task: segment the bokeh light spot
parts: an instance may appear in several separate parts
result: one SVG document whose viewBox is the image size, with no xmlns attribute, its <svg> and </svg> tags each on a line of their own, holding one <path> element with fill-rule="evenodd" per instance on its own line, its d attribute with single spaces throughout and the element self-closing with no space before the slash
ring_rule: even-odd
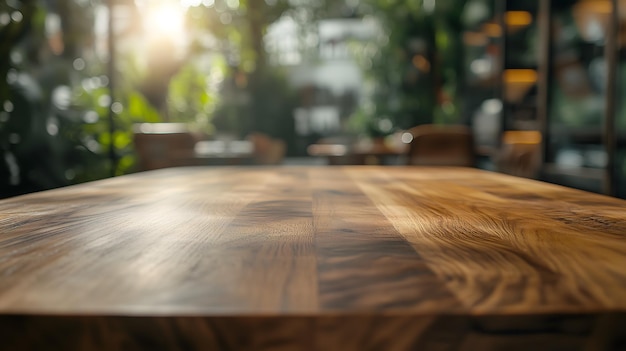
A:
<svg viewBox="0 0 626 351">
<path fill-rule="evenodd" d="M 76 176 L 76 172 L 74 170 L 70 169 L 69 169 L 65 171 L 65 178 L 68 180 L 73 180 Z"/>
<path fill-rule="evenodd" d="M 226 2 L 228 7 L 232 9 L 238 9 L 240 4 L 239 1 L 240 0 L 227 0 Z"/>
<path fill-rule="evenodd" d="M 15 133 L 11 133 L 8 138 L 9 142 L 9 143 L 14 144 L 18 144 L 21 140 L 21 138 L 19 134 Z"/>
<path fill-rule="evenodd" d="M 46 126 L 46 130 L 50 136 L 55 136 L 57 135 L 59 130 L 58 123 L 55 118 L 49 118 Z"/>
<path fill-rule="evenodd" d="M 225 12 L 220 15 L 220 21 L 221 23 L 226 25 L 231 23 L 232 22 L 232 18 L 231 14 Z"/>
<path fill-rule="evenodd" d="M 111 106 L 111 111 L 116 114 L 120 114 L 123 110 L 123 105 L 119 102 L 114 102 Z"/>
<path fill-rule="evenodd" d="M 85 113 L 83 117 L 83 121 L 90 124 L 95 123 L 99 120 L 99 114 L 94 111 L 89 111 Z"/>
<path fill-rule="evenodd" d="M 69 86 L 62 85 L 55 88 L 52 93 L 52 102 L 54 106 L 60 110 L 66 110 L 70 106 L 71 102 L 71 90 Z"/>
<path fill-rule="evenodd" d="M 85 69 L 86 65 L 85 61 L 81 58 L 76 58 L 73 62 L 73 68 L 78 71 L 83 71 L 81 70 Z"/>
<path fill-rule="evenodd" d="M 3 13 L 1 14 L 0 15 L 0 25 L 5 26 L 9 24 L 11 20 L 11 18 L 9 14 L 7 13 Z"/>
<path fill-rule="evenodd" d="M 3 107 L 4 111 L 9 112 L 13 112 L 14 108 L 14 106 L 12 102 L 8 100 L 7 100 L 3 103 Z"/>
<path fill-rule="evenodd" d="M 21 22 L 23 18 L 23 14 L 22 13 L 18 11 L 14 11 L 11 15 L 11 19 L 15 22 Z"/>
<path fill-rule="evenodd" d="M 414 138 L 412 134 L 408 132 L 406 132 L 401 135 L 401 141 L 406 144 L 408 144 L 412 142 L 413 138 Z"/>
<path fill-rule="evenodd" d="M 111 102 L 111 97 L 108 95 L 103 95 L 98 98 L 98 105 L 102 107 L 108 107 Z"/>
</svg>

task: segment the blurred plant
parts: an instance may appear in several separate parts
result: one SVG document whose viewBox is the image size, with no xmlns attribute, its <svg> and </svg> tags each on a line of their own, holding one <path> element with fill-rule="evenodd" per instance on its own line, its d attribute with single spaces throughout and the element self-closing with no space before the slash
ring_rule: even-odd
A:
<svg viewBox="0 0 626 351">
<path fill-rule="evenodd" d="M 292 113 L 296 102 L 296 96 L 288 85 L 285 68 L 274 66 L 270 63 L 266 49 L 265 36 L 268 26 L 284 16 L 290 16 L 305 27 L 313 22 L 319 12 L 324 11 L 326 1 L 310 2 L 287 0 L 264 1 L 248 0 L 231 1 L 216 0 L 209 6 L 190 7 L 187 16 L 193 36 L 191 47 L 191 55 L 208 53 L 219 54 L 223 59 L 217 74 L 221 79 L 220 85 L 219 102 L 215 107 L 213 122 L 217 132 L 225 132 L 241 137 L 253 131 L 261 132 L 286 141 L 289 145 L 294 138 L 294 130 Z"/>
<path fill-rule="evenodd" d="M 462 58 L 465 56 L 464 45 L 462 41 L 462 34 L 465 28 L 463 21 L 463 16 L 467 0 L 445 1 L 438 1 L 435 10 L 436 52 L 438 82 L 438 97 L 433 119 L 434 123 L 449 124 L 463 123 L 461 119 L 460 106 L 465 87 L 465 64 Z"/>
<path fill-rule="evenodd" d="M 109 94 L 109 77 L 104 74 L 107 57 L 96 51 L 97 43 L 94 22 L 97 11 L 102 9 L 98 0 L 87 1 L 59 0 L 53 2 L 32 0 L 15 1 L 0 4 L 0 122 L 0 197 L 47 189 L 110 176 L 112 172 L 108 149 L 112 142 L 118 156 L 115 174 L 127 173 L 133 170 L 134 158 L 132 151 L 132 123 L 144 121 L 160 121 L 160 116 L 130 84 L 119 84 L 120 97 L 113 102 L 117 131 L 111 136 L 107 117 L 111 98 Z M 127 69 L 128 65 L 125 74 L 131 76 L 135 73 Z"/>
<path fill-rule="evenodd" d="M 136 161 L 133 146 L 133 124 L 143 122 L 158 122 L 162 120 L 161 116 L 139 90 L 143 77 L 138 61 L 139 53 L 130 50 L 111 52 L 102 48 L 104 37 L 98 37 L 94 23 L 97 17 L 102 14 L 104 3 L 100 0 L 83 1 L 69 0 L 57 0 L 51 10 L 53 15 L 57 17 L 61 27 L 59 43 L 60 50 L 52 49 L 52 57 L 57 63 L 59 74 L 42 78 L 43 82 L 51 87 L 52 111 L 59 122 L 59 137 L 72 151 L 66 158 L 68 179 L 73 183 L 93 180 L 132 172 Z M 115 41 L 137 32 L 137 26 L 117 26 Z M 108 75 L 107 66 L 112 54 L 117 59 L 114 66 L 113 78 Z M 67 96 L 67 102 L 61 105 L 54 100 L 58 98 L 60 92 Z M 127 0 L 120 0 L 119 4 L 125 3 L 130 12 L 134 9 L 134 2 Z M 111 134 L 109 115 L 111 110 L 113 115 L 114 132 Z M 111 80 L 115 81 L 114 94 L 111 97 Z M 112 147 L 113 155 L 109 154 Z"/>
<path fill-rule="evenodd" d="M 191 62 L 182 68 L 177 75 L 173 77 L 169 84 L 168 103 L 168 115 L 170 121 L 188 123 L 194 130 L 208 135 L 214 133 L 214 127 L 212 123 L 212 118 L 218 102 L 216 91 L 212 91 L 211 86 L 211 73 L 200 69 L 198 64 Z"/>
<path fill-rule="evenodd" d="M 62 157 L 66 148 L 58 143 L 55 120 L 47 112 L 46 92 L 34 77 L 29 65 L 30 58 L 37 56 L 38 45 L 41 40 L 44 27 L 45 14 L 34 0 L 23 0 L 0 4 L 0 158 L 0 198 L 67 184 L 63 165 L 54 161 Z"/>
<path fill-rule="evenodd" d="M 368 80 L 365 101 L 349 123 L 354 130 L 355 124 L 362 123 L 361 130 L 365 130 L 372 136 L 392 132 L 397 129 L 406 129 L 416 125 L 436 122 L 441 123 L 457 123 L 459 118 L 458 96 L 462 82 L 463 70 L 462 59 L 462 46 L 458 35 L 461 31 L 461 13 L 466 1 L 434 1 L 430 0 L 408 2 L 381 0 L 364 0 L 362 6 L 365 15 L 377 18 L 383 27 L 383 32 L 375 41 L 355 50 Z M 387 130 L 380 130 L 379 125 L 388 126 L 387 120 L 393 125 Z"/>
<path fill-rule="evenodd" d="M 75 93 L 74 107 L 78 115 L 83 116 L 79 119 L 74 119 L 75 124 L 72 130 L 73 134 L 66 135 L 66 139 L 75 141 L 79 150 L 89 154 L 89 158 L 85 156 L 76 168 L 77 181 L 88 181 L 105 177 L 111 172 L 110 168 L 111 164 L 108 153 L 109 147 L 113 145 L 116 157 L 116 167 L 113 171 L 116 176 L 133 172 L 136 161 L 133 145 L 133 124 L 145 122 L 161 122 L 161 116 L 146 100 L 139 92 L 131 90 L 126 91 L 120 90 L 116 91 L 119 97 L 112 105 L 115 121 L 115 131 L 111 136 L 108 119 L 110 98 L 108 88 L 102 87 L 91 89 L 79 87 Z"/>
</svg>

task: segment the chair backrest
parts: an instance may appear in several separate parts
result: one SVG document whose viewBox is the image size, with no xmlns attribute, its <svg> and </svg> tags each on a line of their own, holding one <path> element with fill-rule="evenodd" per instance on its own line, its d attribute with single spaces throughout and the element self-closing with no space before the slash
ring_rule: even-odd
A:
<svg viewBox="0 0 626 351">
<path fill-rule="evenodd" d="M 441 125 L 425 124 L 413 128 L 409 130 L 413 138 L 410 143 L 408 158 L 408 164 L 413 165 L 456 166 L 472 167 L 475 163 L 475 150 L 472 132 L 469 127 L 462 125 Z"/>
<path fill-rule="evenodd" d="M 254 132 L 248 135 L 247 138 L 253 144 L 255 160 L 255 163 L 261 165 L 277 165 L 282 163 L 286 153 L 286 145 L 284 141 L 272 138 L 264 133 Z"/>
<path fill-rule="evenodd" d="M 521 131 L 506 131 L 503 135 L 501 148 L 495 159 L 496 164 L 498 171 L 512 175 L 530 178 L 534 178 L 538 177 L 541 166 L 541 149 L 542 137 L 540 131 L 530 130 L 525 130 Z"/>
<path fill-rule="evenodd" d="M 189 160 L 193 158 L 196 139 L 192 133 L 172 123 L 173 127 L 165 124 L 146 124 L 134 126 L 134 142 L 135 148 L 138 158 L 138 167 L 140 171 L 189 165 Z"/>
</svg>

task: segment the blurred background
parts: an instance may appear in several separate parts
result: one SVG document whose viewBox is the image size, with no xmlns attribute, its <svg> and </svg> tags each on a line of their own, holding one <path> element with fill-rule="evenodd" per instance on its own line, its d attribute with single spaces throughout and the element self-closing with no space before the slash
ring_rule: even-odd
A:
<svg viewBox="0 0 626 351">
<path fill-rule="evenodd" d="M 619 0 L 117 0 L 7 0 L 0 4 L 0 198 L 162 167 L 206 165 L 456 164 L 473 166 L 626 198 L 626 90 L 626 1 Z M 436 135 L 447 134 L 423 140 L 421 134 Z"/>
</svg>

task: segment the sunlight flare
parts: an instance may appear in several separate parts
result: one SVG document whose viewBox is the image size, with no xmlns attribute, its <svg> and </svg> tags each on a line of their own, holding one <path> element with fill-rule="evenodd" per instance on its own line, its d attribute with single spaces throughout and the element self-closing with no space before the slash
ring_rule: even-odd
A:
<svg viewBox="0 0 626 351">
<path fill-rule="evenodd" d="M 144 21 L 144 29 L 148 34 L 150 39 L 155 40 L 163 40 L 165 39 L 177 41 L 182 41 L 185 35 L 184 9 L 177 3 L 173 2 L 162 2 L 148 7 Z"/>
</svg>

